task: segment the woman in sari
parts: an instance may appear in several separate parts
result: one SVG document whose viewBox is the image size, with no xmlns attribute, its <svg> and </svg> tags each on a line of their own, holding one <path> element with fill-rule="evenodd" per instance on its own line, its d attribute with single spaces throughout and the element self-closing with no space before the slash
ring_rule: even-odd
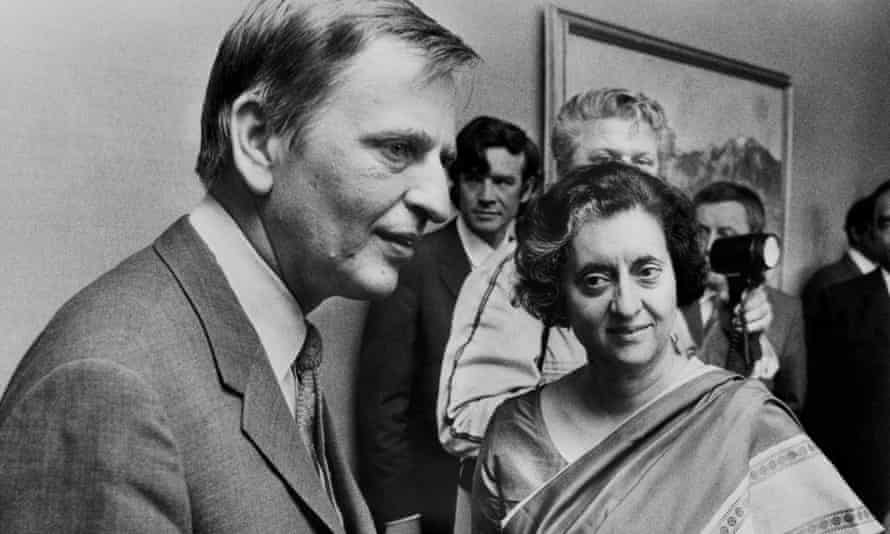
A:
<svg viewBox="0 0 890 534">
<path fill-rule="evenodd" d="M 587 352 L 587 365 L 549 385 L 507 401 L 495 412 L 479 455 L 473 489 L 473 532 L 544 533 L 586 532 L 845 533 L 879 533 L 882 529 L 803 431 L 790 411 L 756 380 L 747 380 L 682 353 L 671 338 L 680 308 L 700 297 L 706 266 L 696 237 L 697 227 L 691 205 L 682 193 L 653 176 L 617 162 L 576 169 L 532 205 L 520 226 L 518 297 L 526 308 L 549 325 L 570 326 Z"/>
</svg>

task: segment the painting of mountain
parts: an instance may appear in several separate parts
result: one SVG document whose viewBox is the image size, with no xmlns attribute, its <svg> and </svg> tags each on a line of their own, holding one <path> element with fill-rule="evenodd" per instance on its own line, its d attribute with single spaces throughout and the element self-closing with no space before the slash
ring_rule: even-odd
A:
<svg viewBox="0 0 890 534">
<path fill-rule="evenodd" d="M 754 138 L 742 136 L 730 139 L 721 145 L 711 145 L 701 150 L 681 151 L 675 152 L 668 165 L 666 175 L 669 181 L 692 194 L 714 181 L 728 181 L 739 182 L 757 191 L 766 204 L 767 216 L 767 230 L 783 235 L 783 206 L 774 200 L 783 198 L 782 162 Z"/>
<path fill-rule="evenodd" d="M 662 159 L 659 171 L 668 181 L 692 194 L 711 182 L 725 180 L 742 183 L 758 192 L 766 207 L 766 230 L 784 238 L 785 209 L 791 190 L 789 158 L 791 142 L 792 93 L 790 77 L 786 74 L 619 26 L 551 5 L 546 14 L 546 125 L 553 124 L 562 104 L 574 95 L 600 88 L 623 88 L 656 101 L 664 111 L 668 127 L 662 139 Z M 557 179 L 551 153 L 546 153 L 548 182 Z M 781 264 L 771 272 L 774 279 L 781 281 Z M 550 150 L 549 128 L 545 128 L 545 150 Z"/>
</svg>

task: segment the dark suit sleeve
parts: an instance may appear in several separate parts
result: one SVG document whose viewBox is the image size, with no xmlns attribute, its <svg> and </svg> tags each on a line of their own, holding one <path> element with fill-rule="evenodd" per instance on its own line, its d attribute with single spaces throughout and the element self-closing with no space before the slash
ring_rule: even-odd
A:
<svg viewBox="0 0 890 534">
<path fill-rule="evenodd" d="M 132 371 L 113 363 L 94 360 L 80 360 L 56 368 L 19 397 L 0 428 L 0 522 L 3 532 L 165 533 L 191 531 L 191 521 L 188 495 L 181 461 L 158 398 L 142 379 Z"/>
<path fill-rule="evenodd" d="M 418 296 L 414 288 L 414 277 L 409 265 L 402 273 L 399 286 L 389 298 L 369 305 L 359 364 L 358 427 L 360 445 L 358 450 L 362 486 L 375 520 L 379 524 L 399 519 L 418 513 L 415 486 L 413 449 L 409 432 L 409 421 L 413 382 L 417 364 L 415 354 L 418 318 Z"/>
<path fill-rule="evenodd" d="M 775 381 L 775 395 L 781 399 L 799 416 L 802 412 L 806 396 L 807 382 L 807 356 L 804 321 L 801 303 L 798 299 L 787 298 L 789 320 L 785 328 L 785 341 L 781 352 L 778 356 L 780 360 L 780 368 Z"/>
</svg>

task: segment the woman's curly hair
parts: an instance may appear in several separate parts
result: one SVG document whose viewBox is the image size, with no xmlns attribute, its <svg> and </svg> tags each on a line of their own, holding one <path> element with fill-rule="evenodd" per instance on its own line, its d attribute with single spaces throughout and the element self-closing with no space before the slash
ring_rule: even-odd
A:
<svg viewBox="0 0 890 534">
<path fill-rule="evenodd" d="M 619 161 L 575 168 L 532 203 L 517 224 L 518 245 L 516 259 L 519 280 L 516 288 L 519 301 L 533 315 L 548 325 L 568 326 L 562 277 L 571 241 L 585 222 L 605 218 L 639 207 L 654 217 L 664 231 L 668 252 L 675 272 L 677 301 L 681 307 L 692 303 L 701 296 L 707 271 L 705 258 L 697 234 L 697 224 L 692 203 L 683 192 L 660 179 Z"/>
</svg>

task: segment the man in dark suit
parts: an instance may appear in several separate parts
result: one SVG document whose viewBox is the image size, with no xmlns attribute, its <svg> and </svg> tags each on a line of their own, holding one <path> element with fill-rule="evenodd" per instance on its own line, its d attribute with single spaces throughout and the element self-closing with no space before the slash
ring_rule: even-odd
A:
<svg viewBox="0 0 890 534">
<path fill-rule="evenodd" d="M 768 303 L 770 321 L 749 321 L 750 332 L 761 332 L 761 358 L 750 366 L 737 367 L 730 359 L 730 332 L 738 328 L 734 314 L 727 307 L 727 283 L 723 275 L 712 272 L 708 278 L 705 294 L 700 301 L 684 308 L 683 313 L 693 339 L 699 347 L 700 357 L 708 363 L 732 369 L 742 374 L 760 379 L 795 412 L 800 413 L 803 407 L 806 388 L 806 354 L 804 325 L 800 299 L 764 285 L 754 291 L 765 296 Z M 694 196 L 696 215 L 708 252 L 716 239 L 738 235 L 763 232 L 765 228 L 765 211 L 760 197 L 751 189 L 735 182 L 718 181 L 708 185 Z"/>
<path fill-rule="evenodd" d="M 426 221 L 444 221 L 449 211 L 445 165 L 453 156 L 455 72 L 477 58 L 463 42 L 406 1 L 259 0 L 251 4 L 225 35 L 211 73 L 202 114 L 202 141 L 196 169 L 209 193 L 202 202 L 153 243 L 98 279 L 64 305 L 25 355 L 0 402 L 0 521 L 2 532 L 374 532 L 373 522 L 351 474 L 318 391 L 316 371 L 322 353 L 317 332 L 303 317 L 328 297 L 381 298 L 395 289 L 399 268 L 410 259 Z"/>
<path fill-rule="evenodd" d="M 513 221 L 522 206 L 541 185 L 540 158 L 537 147 L 518 126 L 495 118 L 480 116 L 468 123 L 457 136 L 457 158 L 449 171 L 452 181 L 451 197 L 460 215 L 441 229 L 424 238 L 414 258 L 404 268 L 396 291 L 387 299 L 371 304 L 363 338 L 358 398 L 361 482 L 375 519 L 382 525 L 420 520 L 424 534 L 453 533 L 458 469 L 458 460 L 444 451 L 438 440 L 435 417 L 441 362 L 451 323 L 454 304 L 465 276 L 495 249 L 513 238 Z"/>
<path fill-rule="evenodd" d="M 876 268 L 875 253 L 871 237 L 871 220 L 873 213 L 873 200 L 871 196 L 866 196 L 853 203 L 847 213 L 844 228 L 847 238 L 849 248 L 840 259 L 819 269 L 809 278 L 802 292 L 802 298 L 805 314 L 809 317 L 815 313 L 821 291 L 830 286 L 871 272 Z"/>
<path fill-rule="evenodd" d="M 880 267 L 868 274 L 828 287 L 820 294 L 818 312 L 815 316 L 813 349 L 810 366 L 810 395 L 805 420 L 807 430 L 866 505 L 876 517 L 884 518 L 890 510 L 890 392 L 890 272 L 890 180 L 878 187 L 871 197 L 873 203 L 870 234 L 875 246 L 876 258 Z"/>
</svg>

